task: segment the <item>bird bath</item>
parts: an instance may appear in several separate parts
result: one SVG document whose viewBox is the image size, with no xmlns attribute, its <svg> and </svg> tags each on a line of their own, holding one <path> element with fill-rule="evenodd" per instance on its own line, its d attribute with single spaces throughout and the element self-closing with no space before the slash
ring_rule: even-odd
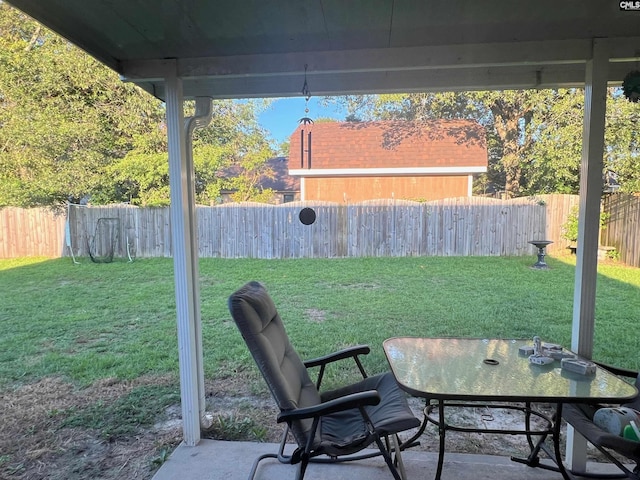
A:
<svg viewBox="0 0 640 480">
<path fill-rule="evenodd" d="M 538 259 L 536 263 L 531 267 L 538 269 L 547 269 L 549 268 L 545 261 L 545 248 L 554 241 L 546 240 L 533 240 L 528 242 L 533 245 L 538 249 L 538 254 L 537 252 Z"/>
</svg>

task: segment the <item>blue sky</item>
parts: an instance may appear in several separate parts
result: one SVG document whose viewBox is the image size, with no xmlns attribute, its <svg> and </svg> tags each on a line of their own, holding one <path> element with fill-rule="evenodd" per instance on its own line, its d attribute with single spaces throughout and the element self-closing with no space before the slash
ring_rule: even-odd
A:
<svg viewBox="0 0 640 480">
<path fill-rule="evenodd" d="M 299 120 L 303 117 L 307 116 L 313 119 L 322 118 L 334 118 L 338 120 L 344 120 L 345 114 L 342 110 L 334 106 L 328 108 L 319 106 L 319 97 L 311 97 L 308 104 L 309 112 L 305 115 L 305 97 L 301 97 L 273 99 L 272 105 L 259 115 L 258 120 L 261 126 L 270 132 L 276 146 L 288 139 L 297 127 Z"/>
</svg>

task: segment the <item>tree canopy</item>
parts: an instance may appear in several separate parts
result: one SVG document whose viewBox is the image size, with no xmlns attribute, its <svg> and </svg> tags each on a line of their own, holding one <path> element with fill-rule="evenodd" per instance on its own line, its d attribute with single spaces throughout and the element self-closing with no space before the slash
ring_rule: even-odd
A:
<svg viewBox="0 0 640 480">
<path fill-rule="evenodd" d="M 352 120 L 401 119 L 420 121 L 439 118 L 474 119 L 486 128 L 489 153 L 489 172 L 476 180 L 476 192 L 491 187 L 510 196 L 527 195 L 538 193 L 578 193 L 582 140 L 584 91 L 580 89 L 543 90 L 522 90 L 401 94 L 366 96 L 346 96 L 339 99 L 348 111 L 347 118 Z M 640 106 L 629 102 L 621 95 L 619 89 L 610 89 L 608 93 L 605 161 L 605 170 L 613 173 L 623 191 L 640 191 L 639 137 L 638 122 Z"/>
<path fill-rule="evenodd" d="M 257 102 L 238 102 L 230 100 L 218 100 L 213 102 L 214 113 L 210 126 L 194 131 L 193 154 L 195 177 L 196 199 L 200 204 L 213 204 L 219 201 L 223 190 L 233 191 L 232 198 L 237 201 L 269 201 L 274 192 L 261 189 L 259 179 L 273 175 L 267 162 L 274 155 L 265 133 L 259 126 L 256 119 Z M 107 198 L 120 198 L 131 203 L 147 206 L 167 205 L 169 201 L 169 173 L 165 126 L 163 122 L 155 130 L 139 137 L 129 152 L 122 158 L 112 163 L 106 170 L 115 179 L 111 187 L 115 189 Z M 188 103 L 187 113 L 192 113 L 193 105 Z"/>
<path fill-rule="evenodd" d="M 0 3 L 0 205 L 52 205 L 70 200 L 76 201 L 104 187 L 104 169 L 113 158 L 122 157 L 130 147 L 135 136 L 143 133 L 153 121 L 158 121 L 162 114 L 159 103 L 151 101 L 147 95 L 132 85 L 122 83 L 115 74 L 81 51 L 5 3 Z"/>
<path fill-rule="evenodd" d="M 168 161 L 164 105 L 133 84 L 123 83 L 115 73 L 65 40 L 5 3 L 0 2 L 0 205 L 44 206 L 89 200 L 94 203 L 127 202 L 143 205 L 166 205 L 169 201 Z M 194 158 L 198 201 L 209 203 L 219 199 L 221 189 L 236 190 L 243 199 L 266 198 L 270 193 L 261 191 L 255 177 L 269 173 L 265 163 L 273 154 L 266 134 L 258 125 L 256 115 L 261 106 L 261 101 L 215 101 L 211 126 L 194 133 Z"/>
</svg>

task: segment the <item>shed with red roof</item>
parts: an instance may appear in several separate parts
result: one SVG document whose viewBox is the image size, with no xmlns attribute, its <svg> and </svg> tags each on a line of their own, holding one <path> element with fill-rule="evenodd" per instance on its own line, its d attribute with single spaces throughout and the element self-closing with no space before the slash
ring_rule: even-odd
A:
<svg viewBox="0 0 640 480">
<path fill-rule="evenodd" d="M 485 129 L 476 122 L 468 120 L 433 120 L 425 122 L 391 121 L 365 122 L 322 122 L 309 125 L 300 125 L 292 135 L 290 141 L 289 174 L 300 177 L 301 199 L 306 200 L 318 200 L 342 202 L 355 202 L 364 200 L 386 198 L 421 200 L 433 200 L 450 197 L 471 196 L 473 176 L 487 171 L 488 160 Z M 311 147 L 309 150 L 309 133 L 311 133 Z"/>
</svg>

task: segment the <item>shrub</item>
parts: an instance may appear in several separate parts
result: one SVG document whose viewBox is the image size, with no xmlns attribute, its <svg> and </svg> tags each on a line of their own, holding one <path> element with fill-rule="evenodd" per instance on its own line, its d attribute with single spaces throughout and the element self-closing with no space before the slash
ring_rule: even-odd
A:
<svg viewBox="0 0 640 480">
<path fill-rule="evenodd" d="M 568 216 L 566 222 L 562 226 L 562 236 L 573 244 L 577 243 L 578 235 L 578 226 L 579 222 L 578 215 L 579 210 L 578 206 L 573 206 Z M 611 214 L 604 212 L 600 212 L 600 228 L 602 229 L 606 228 L 606 222 Z"/>
</svg>

